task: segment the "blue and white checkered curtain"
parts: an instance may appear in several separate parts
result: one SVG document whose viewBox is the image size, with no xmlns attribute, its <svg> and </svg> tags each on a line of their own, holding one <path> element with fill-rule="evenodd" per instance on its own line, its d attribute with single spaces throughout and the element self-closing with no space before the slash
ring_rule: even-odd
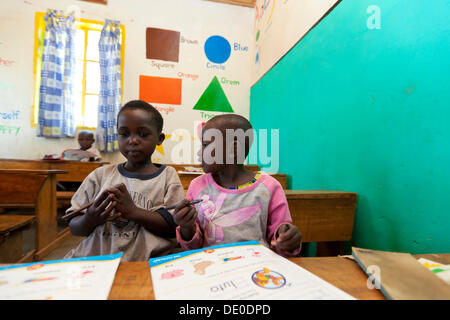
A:
<svg viewBox="0 0 450 320">
<path fill-rule="evenodd" d="M 42 58 L 41 82 L 40 87 L 38 136 L 51 138 L 68 137 L 73 137 L 75 132 L 74 113 L 74 102 L 72 93 L 74 80 L 75 66 L 74 38 L 75 34 L 74 21 L 74 15 L 64 17 L 62 11 L 48 10 L 44 18 L 46 25 Z"/>
<path fill-rule="evenodd" d="M 100 70 L 101 82 L 100 86 L 98 118 L 97 137 L 100 151 L 105 152 L 110 152 L 119 150 L 118 146 L 117 129 L 117 115 L 121 107 L 121 55 L 120 32 L 120 21 L 106 20 L 100 37 L 99 44 Z"/>
</svg>

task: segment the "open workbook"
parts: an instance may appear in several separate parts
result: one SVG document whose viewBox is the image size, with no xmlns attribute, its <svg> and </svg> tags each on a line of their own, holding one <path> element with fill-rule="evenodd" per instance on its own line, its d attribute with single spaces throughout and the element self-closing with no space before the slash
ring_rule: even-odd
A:
<svg viewBox="0 0 450 320">
<path fill-rule="evenodd" d="M 179 299 L 194 300 L 230 299 L 234 300 L 249 299 L 254 300 L 261 299 L 265 300 L 272 299 L 286 300 L 299 299 L 308 299 L 345 300 L 354 298 L 306 270 L 255 241 L 248 241 L 187 251 L 159 258 L 153 258 L 149 260 L 154 291 L 156 299 L 171 300 Z"/>
<path fill-rule="evenodd" d="M 59 260 L 37 262 L 0 267 L 0 300 L 107 300 L 122 254 L 118 253 L 119 254 Z"/>
</svg>

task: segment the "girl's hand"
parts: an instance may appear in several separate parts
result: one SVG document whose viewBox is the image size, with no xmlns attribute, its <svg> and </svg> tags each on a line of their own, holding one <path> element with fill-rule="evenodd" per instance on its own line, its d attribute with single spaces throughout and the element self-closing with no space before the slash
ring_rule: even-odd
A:
<svg viewBox="0 0 450 320">
<path fill-rule="evenodd" d="M 172 215 L 175 223 L 180 226 L 180 231 L 184 239 L 187 240 L 193 239 L 192 238 L 195 233 L 196 229 L 195 223 L 196 224 L 197 213 L 196 208 L 188 204 L 190 202 L 187 198 L 178 203 Z"/>
<path fill-rule="evenodd" d="M 277 231 L 272 241 L 271 240 L 271 245 L 287 255 L 292 252 L 299 248 L 301 241 L 302 235 L 298 228 L 294 225 L 285 223 L 280 226 Z"/>
<path fill-rule="evenodd" d="M 122 217 L 129 220 L 133 220 L 132 216 L 133 212 L 135 212 L 137 208 L 130 195 L 125 185 L 122 183 L 108 189 L 109 195 L 115 203 L 115 208 L 117 212 L 121 213 Z"/>
<path fill-rule="evenodd" d="M 115 203 L 112 198 L 109 194 L 106 188 L 94 201 L 92 205 L 87 209 L 86 214 L 86 219 L 90 226 L 96 226 L 104 223 L 108 220 L 112 220 L 120 216 L 120 213 L 116 213 L 112 215 L 111 214 L 115 206 Z"/>
</svg>

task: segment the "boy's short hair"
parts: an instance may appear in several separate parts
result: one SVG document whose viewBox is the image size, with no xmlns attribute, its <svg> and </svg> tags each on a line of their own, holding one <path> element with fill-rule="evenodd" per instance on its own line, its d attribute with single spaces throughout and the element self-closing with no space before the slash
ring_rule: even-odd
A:
<svg viewBox="0 0 450 320">
<path fill-rule="evenodd" d="M 158 133 L 161 133 L 163 128 L 163 120 L 162 116 L 158 110 L 150 104 L 144 101 L 140 100 L 134 100 L 127 102 L 120 110 L 117 117 L 118 120 L 120 115 L 123 111 L 128 110 L 136 110 L 138 109 L 143 110 L 147 112 L 152 115 L 155 122 Z"/>
</svg>

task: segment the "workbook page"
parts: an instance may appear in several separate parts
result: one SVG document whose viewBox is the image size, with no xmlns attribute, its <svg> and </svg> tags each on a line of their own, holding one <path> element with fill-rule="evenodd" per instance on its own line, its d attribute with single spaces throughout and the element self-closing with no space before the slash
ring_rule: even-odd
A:
<svg viewBox="0 0 450 320">
<path fill-rule="evenodd" d="M 306 299 L 310 300 L 323 299 L 354 299 L 353 297 L 279 255 L 255 241 L 237 243 L 210 247 L 197 250 L 187 251 L 165 257 L 149 259 L 154 291 L 156 299 L 186 299 L 195 300 L 226 299 L 235 300 L 248 299 L 252 300 L 263 299 Z"/>
<path fill-rule="evenodd" d="M 33 263 L 0 267 L 0 300 L 53 300 L 76 300 L 80 299 L 85 300 L 107 300 L 122 253 L 112 255 L 101 256 L 50 261 L 46 261 Z"/>
</svg>

